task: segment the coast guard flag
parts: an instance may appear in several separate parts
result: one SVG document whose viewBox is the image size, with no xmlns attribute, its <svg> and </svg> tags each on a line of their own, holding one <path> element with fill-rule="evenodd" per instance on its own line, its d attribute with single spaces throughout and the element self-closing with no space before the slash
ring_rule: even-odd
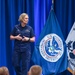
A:
<svg viewBox="0 0 75 75">
<path fill-rule="evenodd" d="M 64 71 L 65 69 L 66 71 L 67 65 L 67 53 L 66 46 L 62 33 L 58 22 L 53 9 L 50 10 L 52 11 L 50 11 L 48 19 L 43 29 L 37 42 L 36 41 L 35 49 L 33 53 L 32 58 L 33 62 L 37 65 L 40 65 L 42 67 L 43 73 L 42 71 L 43 75 L 45 75 L 56 74 Z"/>
<path fill-rule="evenodd" d="M 75 23 L 74 23 L 70 31 L 66 40 L 67 48 L 68 52 L 67 50 L 68 54 L 68 69 L 72 74 L 73 72 L 73 71 L 75 68 Z"/>
</svg>

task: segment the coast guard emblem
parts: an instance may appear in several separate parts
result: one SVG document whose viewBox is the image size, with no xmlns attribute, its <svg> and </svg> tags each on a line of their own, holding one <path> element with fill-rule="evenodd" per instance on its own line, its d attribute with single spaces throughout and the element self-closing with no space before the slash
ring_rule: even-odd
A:
<svg viewBox="0 0 75 75">
<path fill-rule="evenodd" d="M 42 57 L 46 60 L 50 62 L 55 62 L 59 60 L 63 54 L 64 50 L 63 47 L 63 43 L 61 39 L 58 35 L 54 34 L 49 34 L 45 36 L 41 41 L 39 47 L 40 53 Z"/>
</svg>

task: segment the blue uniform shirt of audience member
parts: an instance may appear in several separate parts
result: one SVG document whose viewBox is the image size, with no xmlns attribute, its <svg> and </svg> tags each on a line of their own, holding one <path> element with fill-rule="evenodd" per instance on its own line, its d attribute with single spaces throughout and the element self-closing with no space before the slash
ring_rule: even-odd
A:
<svg viewBox="0 0 75 75">
<path fill-rule="evenodd" d="M 35 40 L 34 34 L 33 30 L 31 26 L 27 25 L 28 21 L 28 17 L 29 18 L 27 14 L 26 13 L 22 13 L 19 18 L 19 20 L 21 23 L 17 25 L 15 25 L 15 26 L 12 32 L 11 31 L 10 39 L 13 40 L 14 40 L 14 50 L 12 60 L 12 62 L 16 72 L 16 75 L 27 75 L 27 74 L 29 67 L 31 55 L 31 49 L 30 42 L 34 42 Z"/>
</svg>

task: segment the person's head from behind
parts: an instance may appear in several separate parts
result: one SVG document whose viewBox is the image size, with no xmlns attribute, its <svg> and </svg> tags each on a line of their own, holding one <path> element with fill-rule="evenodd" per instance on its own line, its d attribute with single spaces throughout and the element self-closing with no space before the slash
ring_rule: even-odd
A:
<svg viewBox="0 0 75 75">
<path fill-rule="evenodd" d="M 0 67 L 0 75 L 9 75 L 9 71 L 7 67 L 3 66 L 5 67 Z"/>
<path fill-rule="evenodd" d="M 73 75 L 75 75 L 75 68 L 73 71 Z"/>
<path fill-rule="evenodd" d="M 28 75 L 41 75 L 42 73 L 42 68 L 38 65 L 33 65 L 30 69 L 28 73 Z"/>
</svg>

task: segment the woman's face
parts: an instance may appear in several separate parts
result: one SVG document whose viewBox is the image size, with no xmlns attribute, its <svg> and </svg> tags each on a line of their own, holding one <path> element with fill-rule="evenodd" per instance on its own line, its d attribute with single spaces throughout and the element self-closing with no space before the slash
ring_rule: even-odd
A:
<svg viewBox="0 0 75 75">
<path fill-rule="evenodd" d="M 22 22 L 25 24 L 27 24 L 29 19 L 28 15 L 26 15 L 23 20 Z"/>
</svg>

